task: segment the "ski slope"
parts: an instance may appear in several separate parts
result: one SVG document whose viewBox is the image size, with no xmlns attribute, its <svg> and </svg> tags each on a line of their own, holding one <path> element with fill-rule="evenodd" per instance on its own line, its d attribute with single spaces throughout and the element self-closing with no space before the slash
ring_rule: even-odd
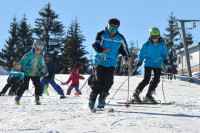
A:
<svg viewBox="0 0 200 133">
<path fill-rule="evenodd" d="M 32 102 L 34 98 L 29 92 L 25 92 L 20 102 L 22 104 L 18 106 L 14 104 L 14 97 L 10 97 L 6 96 L 0 97 L 0 104 L 1 108 L 0 119 L 0 133 L 16 133 L 20 132 L 29 133 L 134 133 L 200 133 L 200 86 L 196 84 L 189 84 L 188 82 L 175 80 L 172 81 L 164 79 L 163 85 L 165 96 L 167 102 L 176 101 L 176 105 L 132 105 L 126 109 L 124 105 L 120 105 L 115 102 L 126 101 L 127 97 L 127 91 L 128 87 L 126 82 L 116 94 L 113 100 L 111 98 L 121 84 L 127 77 L 125 76 L 115 76 L 114 83 L 110 91 L 110 94 L 106 101 L 111 101 L 107 106 L 109 108 L 114 108 L 115 112 L 113 113 L 101 112 L 91 113 L 87 107 L 90 88 L 86 85 L 82 90 L 83 95 L 79 97 L 74 96 L 74 90 L 68 98 L 60 100 L 57 94 L 49 87 L 49 96 L 45 95 L 41 98 L 42 105 L 33 105 Z M 142 76 L 134 76 L 130 78 L 130 96 L 138 84 L 143 78 Z M 163 78 L 162 77 L 157 89 L 155 98 L 164 102 L 162 87 Z M 0 85 L 3 89 L 7 79 L 7 75 L 0 75 Z M 55 78 L 63 81 L 67 81 L 69 75 L 63 75 L 59 74 Z M 141 97 L 145 96 L 147 90 L 147 86 L 142 92 Z M 32 83 L 30 83 L 29 89 L 32 93 L 34 92 Z M 65 85 L 63 88 L 66 94 L 68 86 Z M 80 83 L 80 88 L 85 81 L 83 79 Z M 88 75 L 83 75 L 87 79 Z M 55 81 L 59 84 L 61 82 Z"/>
</svg>

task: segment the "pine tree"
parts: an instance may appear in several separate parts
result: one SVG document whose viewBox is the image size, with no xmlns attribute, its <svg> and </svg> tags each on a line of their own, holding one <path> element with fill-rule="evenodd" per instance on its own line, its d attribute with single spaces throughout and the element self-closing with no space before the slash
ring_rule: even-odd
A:
<svg viewBox="0 0 200 133">
<path fill-rule="evenodd" d="M 176 36 L 179 35 L 179 31 L 175 28 L 176 26 L 175 22 L 174 21 L 176 17 L 174 16 L 173 15 L 173 11 L 169 17 L 168 21 L 169 23 L 169 27 L 166 28 L 166 30 L 168 33 L 169 34 L 164 34 L 168 50 L 169 58 L 169 66 L 168 64 L 167 69 L 169 68 L 173 68 L 173 67 L 177 68 L 177 57 L 176 50 L 178 45 L 177 42 L 180 39 Z"/>
<path fill-rule="evenodd" d="M 10 31 L 9 29 L 10 36 L 8 40 L 6 40 L 6 45 L 5 43 L 3 50 L 2 48 L 2 52 L 0 52 L 0 60 L 1 64 L 6 70 L 10 71 L 13 66 L 13 62 L 17 60 L 15 59 L 18 59 L 17 54 L 17 47 L 19 43 L 18 30 L 19 30 L 18 25 L 18 23 L 16 17 L 13 18 L 13 22 L 11 22 L 10 26 Z"/>
<path fill-rule="evenodd" d="M 29 52 L 30 52 L 31 49 L 33 44 L 33 39 L 32 35 L 31 26 L 27 24 L 27 20 L 25 14 L 23 18 L 20 22 L 19 27 L 19 45 L 17 47 L 17 56 L 19 61 L 23 56 L 25 54 Z"/>
<path fill-rule="evenodd" d="M 37 18 L 35 22 L 36 26 L 36 28 L 34 28 L 34 32 L 38 38 L 42 40 L 44 42 L 46 50 L 51 52 L 52 56 L 52 59 L 56 67 L 57 72 L 59 72 L 62 70 L 61 65 L 61 58 L 60 53 L 61 55 L 61 49 L 63 44 L 64 28 L 63 24 L 57 20 L 59 17 L 59 15 L 55 13 L 55 11 L 51 9 L 51 5 L 49 2 L 44 8 L 39 11 L 39 16 L 40 14 L 41 18 Z"/>
<path fill-rule="evenodd" d="M 65 43 L 62 55 L 63 59 L 63 67 L 66 68 L 72 67 L 78 62 L 83 63 L 81 64 L 85 67 L 84 68 L 83 72 L 85 72 L 88 67 L 88 61 L 86 57 L 84 56 L 89 53 L 85 50 L 85 45 L 84 47 L 82 43 L 86 40 L 85 39 L 84 37 L 81 33 L 79 23 L 77 22 L 77 18 L 74 20 L 73 20 L 69 28 L 68 29 L 66 38 L 64 42 L 66 42 Z"/>
<path fill-rule="evenodd" d="M 186 37 L 187 41 L 186 39 L 187 43 L 188 46 L 193 44 L 193 37 L 191 33 L 190 32 L 186 32 Z M 184 47 L 182 41 L 177 47 L 177 49 L 180 49 Z"/>
</svg>

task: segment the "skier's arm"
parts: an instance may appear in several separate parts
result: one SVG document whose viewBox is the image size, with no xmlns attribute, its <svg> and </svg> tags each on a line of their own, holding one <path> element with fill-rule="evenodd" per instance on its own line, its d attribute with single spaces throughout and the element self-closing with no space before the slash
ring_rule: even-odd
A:
<svg viewBox="0 0 200 133">
<path fill-rule="evenodd" d="M 28 54 L 25 54 L 22 58 L 20 62 L 20 69 L 23 71 L 27 70 L 24 68 L 26 68 L 26 64 L 30 61 L 31 58 L 29 58 Z"/>
<path fill-rule="evenodd" d="M 124 37 L 120 34 L 121 37 L 123 38 L 121 46 L 119 50 L 119 52 L 124 58 L 125 56 L 126 61 L 128 58 L 126 57 L 131 57 L 131 55 L 128 49 L 128 46 Z"/>
<path fill-rule="evenodd" d="M 81 79 L 86 79 L 82 76 L 78 75 L 78 78 Z"/>
<path fill-rule="evenodd" d="M 70 84 L 69 83 L 72 79 L 72 75 L 71 75 L 66 83 L 66 84 Z"/>
<path fill-rule="evenodd" d="M 103 49 L 101 45 L 101 39 L 102 41 L 101 37 L 104 32 L 105 31 L 100 31 L 102 32 L 97 33 L 95 41 L 92 45 L 94 49 L 97 53 L 103 52 Z"/>
<path fill-rule="evenodd" d="M 141 64 L 146 57 L 146 49 L 147 45 L 149 42 L 148 43 L 149 40 L 143 44 L 141 50 L 140 48 L 139 57 L 139 62 L 141 62 Z"/>
<path fill-rule="evenodd" d="M 45 61 L 43 57 L 41 59 L 40 66 L 41 70 L 44 74 L 45 76 L 48 72 L 48 69 L 47 69 Z"/>
<path fill-rule="evenodd" d="M 163 60 L 168 59 L 168 52 L 166 44 L 164 42 L 163 46 L 162 55 Z"/>
</svg>

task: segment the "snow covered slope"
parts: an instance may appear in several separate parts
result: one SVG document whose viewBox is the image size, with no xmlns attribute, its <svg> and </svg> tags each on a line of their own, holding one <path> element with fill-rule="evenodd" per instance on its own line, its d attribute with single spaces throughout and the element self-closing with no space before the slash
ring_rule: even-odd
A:
<svg viewBox="0 0 200 133">
<path fill-rule="evenodd" d="M 0 75 L 5 75 L 9 74 L 1 65 L 0 68 Z"/>
<path fill-rule="evenodd" d="M 165 79 L 163 86 L 166 99 L 167 102 L 172 101 L 176 101 L 176 105 L 132 105 L 126 109 L 124 105 L 120 105 L 115 102 L 126 101 L 127 97 L 127 81 L 117 93 L 112 101 L 106 106 L 109 108 L 114 108 L 115 112 L 111 113 L 102 112 L 92 113 L 87 108 L 89 92 L 89 87 L 86 85 L 82 90 L 83 95 L 79 97 L 75 97 L 73 93 L 66 99 L 59 99 L 59 96 L 50 88 L 48 89 L 50 94 L 49 96 L 45 95 L 41 98 L 42 105 L 33 105 L 32 102 L 34 98 L 29 92 L 25 92 L 21 100 L 21 106 L 14 105 L 14 97 L 5 96 L 0 98 L 1 113 L 0 114 L 0 133 L 16 133 L 20 132 L 29 133 L 39 133 L 37 132 L 53 133 L 128 133 L 196 133 L 200 132 L 200 86 L 196 84 L 192 84 L 182 81 L 170 81 Z M 123 76 L 121 77 L 115 76 L 114 84 L 106 101 L 108 102 L 121 84 L 127 77 Z M 130 96 L 138 84 L 142 80 L 142 76 L 135 76 L 130 78 Z M 158 99 L 164 102 L 162 88 L 162 77 L 157 89 L 155 99 Z M 2 89 L 5 84 L 7 76 L 0 76 L 0 85 Z M 69 75 L 56 75 L 57 79 L 64 81 L 68 79 Z M 145 96 L 147 90 L 147 86 L 141 95 L 141 97 Z M 33 86 L 30 82 L 30 90 L 33 94 Z M 68 86 L 64 86 L 64 90 L 66 94 Z M 83 84 L 84 80 L 80 82 L 80 88 Z M 87 79 L 88 75 L 84 77 Z M 55 81 L 59 84 L 61 83 Z"/>
</svg>

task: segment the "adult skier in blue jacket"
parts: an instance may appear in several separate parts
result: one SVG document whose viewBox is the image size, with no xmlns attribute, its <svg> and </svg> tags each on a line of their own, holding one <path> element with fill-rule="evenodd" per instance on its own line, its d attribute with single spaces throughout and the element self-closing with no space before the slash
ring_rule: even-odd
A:
<svg viewBox="0 0 200 133">
<path fill-rule="evenodd" d="M 150 30 L 150 36 L 148 40 L 144 43 L 140 51 L 139 56 L 139 60 L 137 64 L 136 65 L 137 67 L 141 66 L 143 61 L 144 61 L 144 79 L 140 82 L 135 91 L 133 94 L 133 97 L 131 97 L 131 101 L 134 102 L 142 102 L 140 99 L 139 95 L 147 84 L 150 82 L 150 83 L 148 91 L 145 98 L 144 97 L 144 102 L 156 102 L 154 99 L 154 97 L 152 95 L 155 90 L 157 86 L 160 81 L 160 79 L 162 64 L 166 65 L 168 61 L 167 58 L 168 58 L 168 54 L 167 47 L 164 40 L 160 35 L 160 30 L 157 28 L 155 27 Z M 154 76 L 151 81 L 150 81 L 152 71 L 154 72 Z"/>
<path fill-rule="evenodd" d="M 55 65 L 53 64 L 51 54 L 49 51 L 44 52 L 44 56 L 43 54 L 45 60 L 49 75 L 46 77 L 44 76 L 46 75 L 42 75 L 43 79 L 41 80 L 42 86 L 42 91 L 44 91 L 45 84 L 48 82 L 49 83 L 50 83 L 53 88 L 54 90 L 55 88 L 55 91 L 59 94 L 61 99 L 64 98 L 65 98 L 64 93 L 60 86 L 59 85 L 55 83 L 54 79 L 56 71 Z"/>
<path fill-rule="evenodd" d="M 94 64 L 96 65 L 99 63 L 94 73 L 91 85 L 90 85 L 92 90 L 89 97 L 89 107 L 90 109 L 94 108 L 97 96 L 99 95 L 98 103 L 98 107 L 103 108 L 105 105 L 105 100 L 106 98 L 109 94 L 109 90 L 113 84 L 114 74 L 114 72 L 117 62 L 118 55 L 119 53 L 126 57 L 130 61 L 132 60 L 130 56 L 131 56 L 128 50 L 128 47 L 124 37 L 118 32 L 118 27 L 120 26 L 120 22 L 119 20 L 114 18 L 115 19 L 110 19 L 106 28 L 102 31 L 98 33 L 97 34 L 95 41 L 92 46 L 96 52 L 96 54 L 94 60 Z M 99 60 L 102 59 L 101 61 Z"/>
</svg>

